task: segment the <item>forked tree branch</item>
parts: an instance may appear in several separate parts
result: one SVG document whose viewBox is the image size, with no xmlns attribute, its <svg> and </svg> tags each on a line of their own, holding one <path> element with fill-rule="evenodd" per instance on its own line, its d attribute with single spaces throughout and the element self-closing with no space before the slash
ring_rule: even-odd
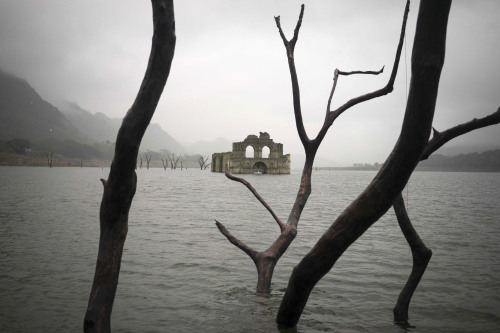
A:
<svg viewBox="0 0 500 333">
<path fill-rule="evenodd" d="M 293 58 L 293 54 L 295 45 L 298 39 L 298 36 L 302 21 L 304 10 L 304 4 L 301 4 L 301 9 L 298 20 L 295 27 L 294 32 L 293 38 L 289 41 L 287 39 L 282 30 L 280 22 L 280 16 L 276 16 L 275 19 L 276 24 L 279 30 L 280 35 L 287 50 L 287 56 Z"/>
<path fill-rule="evenodd" d="M 299 88 L 297 75 L 294 62 L 294 50 L 297 40 L 302 21 L 304 10 L 304 6 L 302 3 L 298 21 L 294 30 L 294 36 L 289 42 L 286 38 L 282 30 L 280 22 L 280 17 L 278 16 L 275 17 L 275 21 L 284 44 L 286 49 L 292 83 L 293 99 L 294 111 L 296 123 L 298 134 L 305 149 L 310 145 L 310 141 L 305 130 L 304 126 L 301 112 L 300 97 L 300 92 Z"/>
<path fill-rule="evenodd" d="M 266 202 L 258 193 L 255 189 L 249 182 L 242 178 L 237 177 L 233 175 L 229 172 L 229 169 L 227 165 L 225 174 L 227 178 L 234 181 L 239 182 L 246 186 L 263 206 L 266 208 L 273 217 L 277 223 L 280 228 L 281 233 L 285 228 L 285 226 L 269 205 Z"/>
<path fill-rule="evenodd" d="M 385 67 L 384 65 L 379 71 L 355 71 L 347 72 L 341 71 L 337 69 L 334 72 L 334 76 L 333 83 L 330 95 L 328 100 L 327 107 L 327 111 L 325 121 L 326 122 L 328 121 L 328 117 L 331 111 L 330 109 L 331 103 L 332 98 L 334 94 L 338 80 L 339 75 L 350 76 L 348 75 L 361 74 L 378 75 L 382 73 Z"/>
<path fill-rule="evenodd" d="M 451 1 L 441 1 L 425 0 L 421 2 L 417 22 L 412 58 L 412 76 L 408 100 L 400 136 L 392 152 L 377 175 L 363 192 L 344 210 L 322 236 L 308 254 L 295 266 L 291 275 L 277 315 L 277 324 L 288 327 L 296 325 L 315 285 L 334 265 L 347 248 L 355 241 L 390 208 L 394 199 L 400 194 L 418 163 L 430 135 L 441 71 L 444 61 L 447 23 Z M 375 92 L 349 101 L 336 111 L 339 115 L 343 110 L 364 100 L 371 99 Z M 399 60 L 409 6 L 407 2 L 401 36 L 396 57 L 395 68 Z M 315 140 L 319 142 L 323 139 L 328 127 L 324 126 Z M 389 85 L 397 72 L 393 69 Z M 336 118 L 332 116 L 332 121 Z"/>
<path fill-rule="evenodd" d="M 474 118 L 474 119 L 470 121 L 456 126 L 446 130 L 442 132 L 438 132 L 437 130 L 433 128 L 433 137 L 428 143 L 422 155 L 421 160 L 426 160 L 430 155 L 441 147 L 446 143 L 452 139 L 459 136 L 467 133 L 476 129 L 477 129 L 500 123 L 500 106 L 497 111 L 485 117 L 478 119 Z"/>
<path fill-rule="evenodd" d="M 424 273 L 432 255 L 432 251 L 426 247 L 424 243 L 413 226 L 406 210 L 401 192 L 393 202 L 393 207 L 400 227 L 411 249 L 413 260 L 413 267 L 409 277 L 404 287 L 400 293 L 393 311 L 394 315 L 394 321 L 400 324 L 407 325 L 408 319 L 408 310 L 411 299 Z M 481 119 L 477 119 L 458 125 L 440 133 L 434 129 L 434 136 L 427 144 L 420 160 L 425 160 L 433 153 L 449 141 L 459 136 L 480 128 L 500 123 L 500 107 L 497 111 Z"/>
<path fill-rule="evenodd" d="M 406 4 L 401 30 L 398 46 L 396 52 L 394 63 L 390 78 L 385 87 L 375 91 L 357 97 L 350 100 L 335 110 L 330 112 L 328 117 L 328 122 L 327 126 L 330 127 L 333 123 L 335 119 L 348 109 L 360 103 L 382 96 L 386 95 L 393 91 L 394 82 L 395 80 L 404 42 L 406 26 L 410 5 L 410 1 L 408 0 Z M 355 71 L 354 73 L 359 71 Z"/>
</svg>

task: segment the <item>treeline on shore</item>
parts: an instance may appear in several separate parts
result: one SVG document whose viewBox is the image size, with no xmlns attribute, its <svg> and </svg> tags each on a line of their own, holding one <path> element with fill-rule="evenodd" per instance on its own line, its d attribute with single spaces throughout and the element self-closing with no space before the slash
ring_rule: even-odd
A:
<svg viewBox="0 0 500 333">
<path fill-rule="evenodd" d="M 493 150 L 490 150 L 480 153 L 475 152 L 466 154 L 461 154 L 454 156 L 447 156 L 439 154 L 432 155 L 426 160 L 420 162 L 416 169 L 419 171 L 438 171 L 461 172 L 500 172 L 500 149 Z M 358 164 L 354 166 L 344 167 L 315 167 L 315 170 L 346 170 L 375 171 L 380 169 L 383 164 L 372 165 L 366 164 Z"/>
<path fill-rule="evenodd" d="M 61 167 L 106 167 L 110 166 L 114 153 L 115 144 L 109 142 L 86 144 L 70 140 L 44 140 L 31 142 L 30 140 L 16 138 L 9 140 L 0 140 L 0 166 L 38 166 Z M 204 157 L 198 154 L 192 155 L 181 154 L 164 150 L 158 152 L 146 150 L 148 151 L 138 153 L 137 168 L 158 167 L 173 169 L 173 163 L 175 163 L 175 168 L 200 168 L 200 158 L 204 159 L 205 166 L 210 163 L 210 158 Z"/>
</svg>

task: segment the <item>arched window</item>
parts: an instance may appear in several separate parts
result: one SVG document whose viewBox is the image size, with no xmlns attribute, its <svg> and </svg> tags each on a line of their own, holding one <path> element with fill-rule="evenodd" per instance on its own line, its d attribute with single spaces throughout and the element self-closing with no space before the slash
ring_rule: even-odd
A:
<svg viewBox="0 0 500 333">
<path fill-rule="evenodd" d="M 270 148 L 266 146 L 264 148 L 263 146 L 262 153 L 262 158 L 269 158 L 270 152 Z"/>
<path fill-rule="evenodd" d="M 250 145 L 246 147 L 245 157 L 248 158 L 254 158 L 254 148 Z"/>
</svg>

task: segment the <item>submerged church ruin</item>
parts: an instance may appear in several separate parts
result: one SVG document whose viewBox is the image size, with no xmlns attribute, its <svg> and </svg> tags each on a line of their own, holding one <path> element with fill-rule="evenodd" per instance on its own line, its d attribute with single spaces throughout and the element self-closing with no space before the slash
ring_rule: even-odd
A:
<svg viewBox="0 0 500 333">
<path fill-rule="evenodd" d="M 229 166 L 230 173 L 235 174 L 290 174 L 290 154 L 283 155 L 283 144 L 279 143 L 275 143 L 267 132 L 260 132 L 259 138 L 255 135 L 248 135 L 244 141 L 240 142 L 234 142 L 232 152 L 214 153 L 212 157 L 211 172 L 225 172 L 227 166 Z"/>
</svg>

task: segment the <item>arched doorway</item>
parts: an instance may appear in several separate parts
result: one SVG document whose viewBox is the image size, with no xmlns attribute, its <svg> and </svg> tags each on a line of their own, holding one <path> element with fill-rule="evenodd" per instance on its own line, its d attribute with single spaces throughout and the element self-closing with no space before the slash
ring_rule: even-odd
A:
<svg viewBox="0 0 500 333">
<path fill-rule="evenodd" d="M 261 162 L 258 162 L 254 164 L 253 169 L 254 173 L 258 173 L 259 172 L 263 174 L 267 174 L 267 165 L 265 163 Z"/>
</svg>

